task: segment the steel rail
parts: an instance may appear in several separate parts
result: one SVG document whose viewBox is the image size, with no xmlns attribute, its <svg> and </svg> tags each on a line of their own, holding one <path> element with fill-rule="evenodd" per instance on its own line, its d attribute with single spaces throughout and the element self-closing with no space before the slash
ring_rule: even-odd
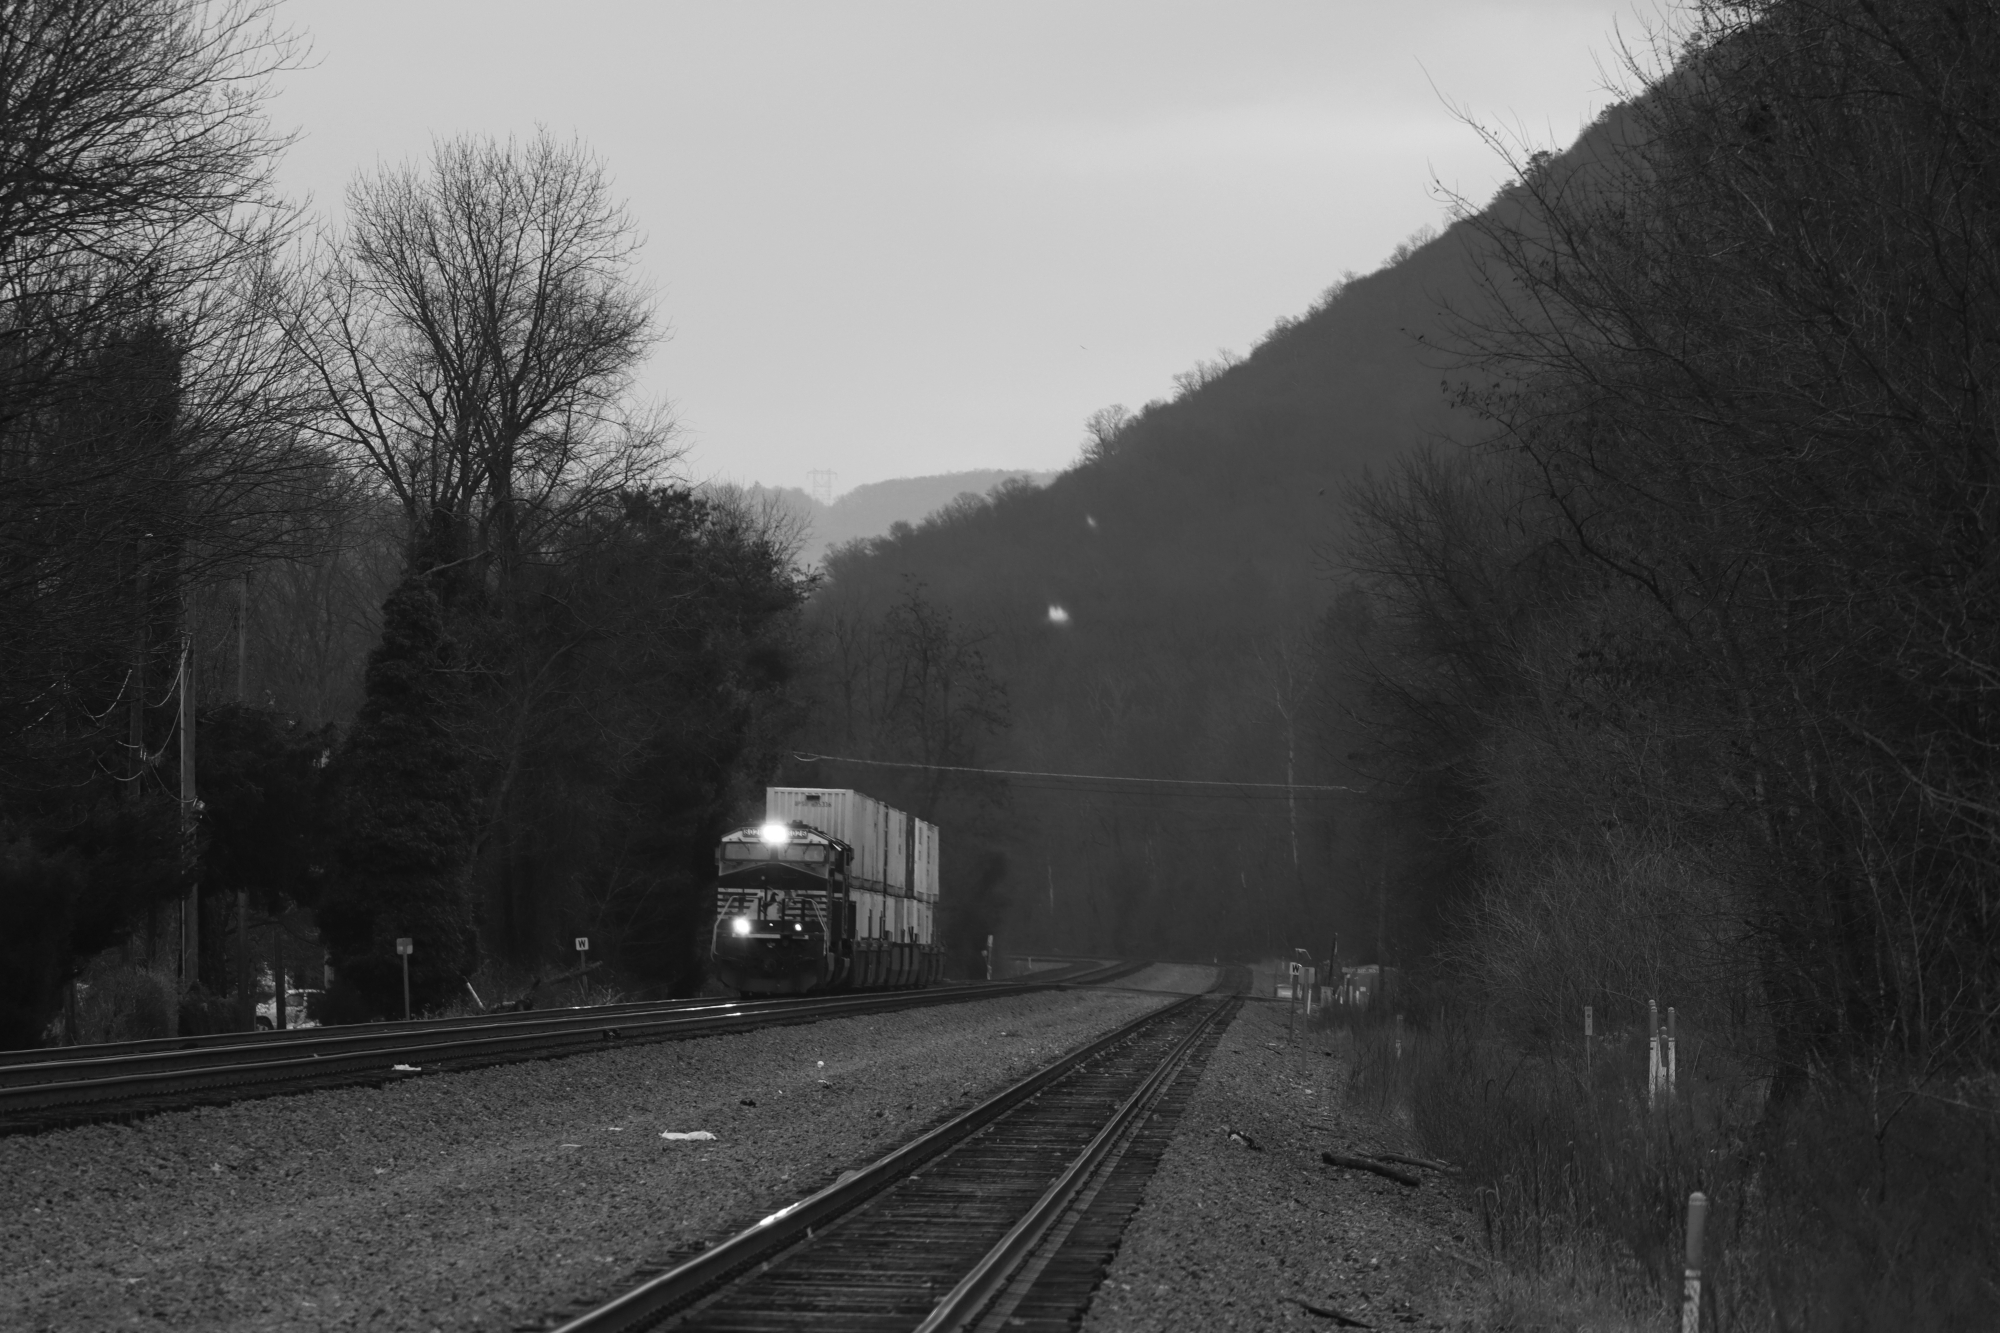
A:
<svg viewBox="0 0 2000 1333">
<path fill-rule="evenodd" d="M 1138 1088 L 1116 1110 L 1090 1142 L 1019 1221 L 976 1264 L 917 1327 L 916 1333 L 954 1333 L 969 1326 L 1030 1258 L 1132 1128 L 1146 1114 L 1177 1075 L 1198 1042 L 1226 1008 L 1219 1005 L 1208 1012 L 1154 1068 Z"/>
<path fill-rule="evenodd" d="M 1126 1023 L 1022 1079 L 973 1108 L 826 1187 L 771 1214 L 718 1244 L 559 1326 L 553 1333 L 622 1333 L 647 1327 L 732 1281 L 768 1266 L 784 1250 L 900 1181 L 1015 1110 L 1081 1066 L 1205 998 L 1191 994 Z M 1192 1043 L 1178 1041 L 1167 1062 L 1177 1071 Z M 1147 1084 L 1156 1091 L 1170 1081 L 1156 1068 Z M 1196 1028 L 1204 1031 L 1215 1017 L 1210 1013 Z"/>
<path fill-rule="evenodd" d="M 1055 989 L 1114 978 L 1128 967 L 1116 963 L 1059 980 L 1008 982 L 791 999 L 726 1002 L 692 1011 L 667 1006 L 655 1012 L 602 1015 L 586 1010 L 547 1017 L 538 1022 L 467 1025 L 403 1034 L 334 1029 L 336 1035 L 278 1051 L 253 1047 L 150 1054 L 111 1061 L 53 1062 L 36 1070 L 0 1070 L 0 1076 L 36 1071 L 45 1077 L 0 1088 L 0 1131 L 40 1128 L 134 1110 L 172 1109 L 176 1097 L 195 1105 L 222 1093 L 246 1097 L 347 1082 L 393 1079 L 518 1059 L 545 1058 L 622 1044 L 689 1038 Z"/>
<path fill-rule="evenodd" d="M 188 1051 L 239 1048 L 270 1048 L 296 1044 L 310 1044 L 361 1032 L 377 1038 L 490 1024 L 529 1024 L 554 1020 L 753 1004 L 794 1002 L 826 996 L 771 996 L 754 999 L 709 996 L 667 1000 L 629 1001 L 611 1005 L 573 1005 L 355 1024 L 338 1024 L 276 1030 L 237 1031 L 47 1048 L 31 1048 L 0 1051 L 0 1085 L 14 1073 L 52 1065 L 146 1057 L 176 1057 Z M 955 985 L 997 985 L 1012 982 L 1040 984 L 1059 982 L 1095 983 L 1100 972 L 1137 966 L 1079 957 L 1063 968 L 1049 969 L 1000 982 L 951 983 Z"/>
</svg>

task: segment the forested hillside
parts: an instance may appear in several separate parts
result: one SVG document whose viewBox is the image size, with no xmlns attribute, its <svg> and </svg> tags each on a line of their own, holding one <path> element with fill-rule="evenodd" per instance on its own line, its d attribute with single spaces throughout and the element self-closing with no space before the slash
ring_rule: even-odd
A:
<svg viewBox="0 0 2000 1333">
<path fill-rule="evenodd" d="M 815 752 L 880 760 L 1244 783 L 1357 784 L 1325 734 L 1317 640 L 1340 587 L 1326 560 L 1341 525 L 1343 486 L 1433 440 L 1469 437 L 1470 419 L 1450 406 L 1453 359 L 1435 350 L 1443 305 L 1477 299 L 1460 229 L 1405 249 L 1382 271 L 1337 283 L 1310 313 L 1281 321 L 1244 360 L 1222 357 L 1182 374 L 1175 400 L 1097 413 L 1083 430 L 1081 461 L 1044 488 L 1001 488 L 989 502 L 958 505 L 913 529 L 837 551 L 815 608 L 820 624 L 840 646 L 821 677 L 826 693 L 807 732 Z M 1430 900 L 1406 875 L 1384 880 L 1391 859 L 1364 801 L 1318 791 L 1297 796 L 1225 785 L 1200 791 L 1027 779 L 998 783 L 824 763 L 786 771 L 788 778 L 889 789 L 936 812 L 953 831 L 954 880 L 982 886 L 958 934 L 962 945 L 997 928 L 1020 948 L 1130 948 L 1193 956 L 1313 941 L 1322 952 L 1336 927 L 1369 956 L 1416 926 Z M 931 621 L 976 689 L 938 679 L 911 696 L 912 646 L 896 626 Z M 944 728 L 929 720 L 990 696 L 995 716 Z"/>
<path fill-rule="evenodd" d="M 740 488 L 743 498 L 755 507 L 770 503 L 793 515 L 801 524 L 801 553 L 810 560 L 818 560 L 831 547 L 887 534 L 897 524 L 915 524 L 963 496 L 982 497 L 995 487 L 1017 479 L 1044 485 L 1055 474 L 996 469 L 973 469 L 925 476 L 897 478 L 857 486 L 826 504 L 799 488 L 752 485 Z"/>
<path fill-rule="evenodd" d="M 822 780 L 885 785 L 950 814 L 966 935 L 997 928 L 1019 945 L 1208 955 L 1303 944 L 1407 965 L 1420 1042 L 1375 1045 L 1360 1082 L 1399 1102 L 1434 1153 L 1467 1166 L 1495 1248 L 1541 1277 L 1510 1321 L 1595 1326 L 1655 1318 L 1679 1273 L 1681 1209 L 1696 1190 L 1711 1201 L 1710 1297 L 1725 1327 L 1974 1328 L 2000 1310 L 2000 889 L 1996 889 L 2000 524 L 1993 383 L 2000 361 L 2000 14 L 1944 1 L 1781 0 L 1682 10 L 1674 65 L 1562 155 L 1532 155 L 1503 195 L 1400 264 L 1351 284 L 1239 365 L 1203 367 L 1173 403 L 1096 418 L 1084 462 L 1043 491 L 1012 493 L 840 556 L 820 597 L 819 752 L 932 767 L 805 766 Z M 955 773 L 942 766 L 1339 785 L 1353 792 L 1170 794 L 1156 785 Z"/>
</svg>

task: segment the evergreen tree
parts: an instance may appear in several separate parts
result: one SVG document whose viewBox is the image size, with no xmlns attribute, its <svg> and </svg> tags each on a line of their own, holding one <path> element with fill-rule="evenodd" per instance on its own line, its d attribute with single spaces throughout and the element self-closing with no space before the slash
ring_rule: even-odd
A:
<svg viewBox="0 0 2000 1333">
<path fill-rule="evenodd" d="M 338 763 L 339 812 L 333 881 L 317 915 L 335 974 L 325 1005 L 327 1018 L 345 1022 L 400 1013 L 402 981 L 395 940 L 406 935 L 415 941 L 409 967 L 412 1007 L 421 1010 L 456 994 L 478 963 L 479 951 L 469 879 L 478 792 L 475 769 L 461 730 L 468 711 L 469 675 L 459 647 L 449 632 L 434 577 L 412 573 L 391 594 L 384 605 L 382 642 L 369 659 L 363 707 Z"/>
</svg>

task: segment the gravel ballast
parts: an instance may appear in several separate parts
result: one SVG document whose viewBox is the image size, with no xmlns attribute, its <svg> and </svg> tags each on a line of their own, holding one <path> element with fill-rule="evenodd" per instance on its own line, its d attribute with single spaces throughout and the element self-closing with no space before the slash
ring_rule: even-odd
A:
<svg viewBox="0 0 2000 1333">
<path fill-rule="evenodd" d="M 1089 1038 L 1168 1002 L 1162 994 L 1077 989 L 617 1050 L 156 1116 L 133 1125 L 99 1125 L 0 1140 L 0 1329 L 500 1329 L 555 1312 L 580 1296 L 610 1296 L 628 1275 L 698 1241 L 722 1237 L 868 1161 Z M 663 1140 L 704 1130 L 715 1139 Z"/>
<path fill-rule="evenodd" d="M 1337 1034 L 1302 1029 L 1292 1041 L 1284 1003 L 1246 1003 L 1216 1047 L 1084 1321 L 1085 1333 L 1343 1327 L 1335 1313 L 1376 1328 L 1456 1328 L 1476 1305 L 1483 1262 L 1470 1242 L 1475 1225 L 1450 1184 L 1427 1171 L 1419 1188 L 1321 1163 L 1322 1150 L 1354 1155 L 1414 1151 L 1404 1130 L 1342 1102 L 1349 1072 Z"/>
<path fill-rule="evenodd" d="M 1131 975 L 1109 984 L 1124 989 L 1181 994 L 1204 993 L 1216 985 L 1218 969 L 1207 965 L 1156 963 L 1148 966 Z"/>
</svg>

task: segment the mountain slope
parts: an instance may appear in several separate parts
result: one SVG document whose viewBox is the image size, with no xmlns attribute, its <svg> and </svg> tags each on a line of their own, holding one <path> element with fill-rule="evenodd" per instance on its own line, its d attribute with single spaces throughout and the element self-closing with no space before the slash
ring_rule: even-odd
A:
<svg viewBox="0 0 2000 1333">
<path fill-rule="evenodd" d="M 1305 318 L 1282 323 L 1247 359 L 1131 420 L 1090 459 L 1038 489 L 1004 490 L 984 505 L 957 507 L 913 529 L 836 553 L 815 614 L 842 642 L 819 674 L 820 705 L 802 742 L 821 754 L 940 763 L 937 720 L 857 715 L 852 700 L 906 687 L 912 667 L 887 640 L 857 656 L 854 627 L 881 624 L 914 594 L 973 637 L 982 661 L 1007 692 L 1012 726 L 977 747 L 977 763 L 1033 771 L 1278 783 L 1339 782 L 1340 772 L 1305 729 L 1312 637 L 1336 590 L 1321 553 L 1339 533 L 1343 484 L 1424 444 L 1474 439 L 1479 424 L 1451 402 L 1465 369 L 1444 352 L 1488 306 L 1468 226 L 1461 223 L 1396 264 L 1348 283 Z M 1197 796 L 1158 788 L 1013 779 L 1003 791 L 954 777 L 921 781 L 900 770 L 824 762 L 789 765 L 783 779 L 860 786 L 925 809 L 948 828 L 946 877 L 983 888 L 955 929 L 961 940 L 1000 928 L 1026 947 L 1143 950 L 1186 956 L 1260 949 L 1341 931 L 1385 952 L 1423 909 L 1397 897 L 1361 806 L 1338 795 L 1224 789 Z M 900 686 L 862 680 L 886 653 Z M 1572 153 L 1606 142 L 1603 124 Z"/>
<path fill-rule="evenodd" d="M 942 474 L 893 479 L 860 485 L 836 498 L 831 504 L 822 503 L 801 488 L 754 485 L 742 489 L 751 503 L 775 503 L 808 525 L 801 556 L 809 560 L 818 559 L 830 548 L 887 534 L 896 523 L 915 524 L 966 494 L 980 498 L 995 487 L 1014 480 L 1041 486 L 1054 478 L 1055 473 L 997 469 L 975 469 Z"/>
</svg>

